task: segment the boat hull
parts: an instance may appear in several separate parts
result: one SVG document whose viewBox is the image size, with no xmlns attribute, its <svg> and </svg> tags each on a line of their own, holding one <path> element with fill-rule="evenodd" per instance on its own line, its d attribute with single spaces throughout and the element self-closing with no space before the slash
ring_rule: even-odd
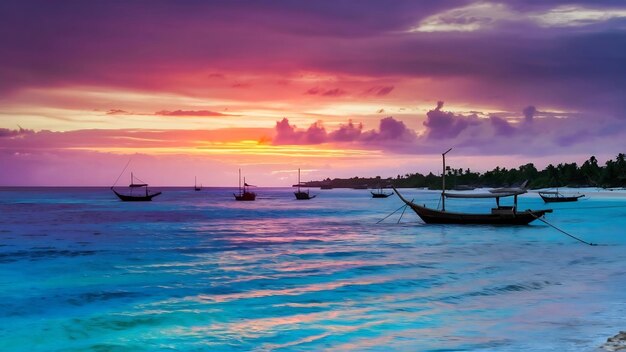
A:
<svg viewBox="0 0 626 352">
<path fill-rule="evenodd" d="M 316 197 L 316 195 L 311 196 L 308 192 L 294 192 L 294 194 L 297 200 L 307 200 L 312 199 Z"/>
<path fill-rule="evenodd" d="M 394 194 L 392 193 L 381 193 L 369 192 L 372 194 L 372 198 L 386 198 Z"/>
<path fill-rule="evenodd" d="M 513 212 L 509 214 L 475 214 L 463 213 L 445 212 L 417 205 L 409 202 L 408 204 L 425 223 L 432 224 L 480 224 L 503 225 L 526 225 L 548 213 L 553 211 L 549 209 L 543 210 L 528 210 L 521 212 Z"/>
<path fill-rule="evenodd" d="M 574 202 L 579 200 L 577 199 L 584 197 L 584 195 L 573 196 L 569 197 L 555 197 L 540 195 L 544 202 L 547 203 L 551 203 L 570 202 Z"/>
<path fill-rule="evenodd" d="M 120 194 L 114 190 L 113 191 L 119 199 L 123 201 L 138 202 L 150 201 L 155 197 L 161 194 L 161 192 L 150 194 L 143 196 L 137 196 Z"/>
<path fill-rule="evenodd" d="M 235 200 L 238 201 L 254 201 L 256 198 L 256 194 L 252 192 L 245 192 L 239 195 L 235 194 L 234 193 Z"/>
<path fill-rule="evenodd" d="M 552 213 L 552 209 L 536 210 L 528 210 L 520 212 L 517 211 L 501 209 L 502 212 L 494 212 L 487 214 L 457 213 L 437 210 L 418 205 L 412 202 L 407 200 L 394 188 L 394 191 L 403 202 L 408 206 L 427 224 L 461 224 L 470 225 L 474 224 L 491 225 L 526 225 L 548 213 Z"/>
</svg>

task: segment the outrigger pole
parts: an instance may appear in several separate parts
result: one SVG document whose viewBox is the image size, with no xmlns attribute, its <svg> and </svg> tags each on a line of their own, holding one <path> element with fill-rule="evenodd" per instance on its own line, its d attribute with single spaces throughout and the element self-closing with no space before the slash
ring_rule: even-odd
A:
<svg viewBox="0 0 626 352">
<path fill-rule="evenodd" d="M 446 188 L 445 184 L 446 166 L 445 159 L 445 155 L 453 149 L 451 148 L 446 151 L 447 152 L 442 153 L 443 164 L 442 181 L 442 191 L 441 195 L 442 207 L 442 211 L 445 211 L 445 192 Z"/>
</svg>

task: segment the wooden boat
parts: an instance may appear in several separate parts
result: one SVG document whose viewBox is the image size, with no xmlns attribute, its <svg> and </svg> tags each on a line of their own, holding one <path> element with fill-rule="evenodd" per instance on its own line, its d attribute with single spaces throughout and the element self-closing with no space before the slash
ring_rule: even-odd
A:
<svg viewBox="0 0 626 352">
<path fill-rule="evenodd" d="M 520 194 L 527 193 L 522 189 L 510 192 L 475 194 L 470 194 L 446 193 L 445 189 L 445 175 L 446 171 L 445 160 L 445 155 L 452 149 L 450 149 L 442 154 L 443 160 L 442 189 L 441 198 L 442 210 L 434 209 L 419 205 L 407 200 L 393 187 L 394 191 L 404 203 L 412 209 L 425 223 L 432 224 L 482 224 L 505 225 L 525 225 L 541 217 L 547 213 L 551 213 L 552 209 L 518 211 L 517 206 L 517 199 Z M 496 201 L 496 208 L 492 208 L 490 213 L 468 213 L 450 212 L 445 210 L 445 198 L 494 198 Z M 513 206 L 500 206 L 500 198 L 513 196 L 514 202 Z"/>
<path fill-rule="evenodd" d="M 383 189 L 381 185 L 376 191 L 370 191 L 371 195 L 372 193 L 372 198 L 386 198 L 394 194 L 392 193 L 394 192 L 390 192 L 388 193 L 383 191 Z"/>
<path fill-rule="evenodd" d="M 244 176 L 244 180 L 243 187 L 242 189 L 241 182 L 241 171 L 239 168 L 239 179 L 238 194 L 233 194 L 235 198 L 235 200 L 240 201 L 254 201 L 256 198 L 256 193 L 252 192 L 249 191 L 249 187 L 252 187 L 246 183 L 245 178 Z"/>
<path fill-rule="evenodd" d="M 294 194 L 297 200 L 307 200 L 312 199 L 316 197 L 316 195 L 311 196 L 308 189 L 307 190 L 306 192 L 302 191 L 301 190 L 300 170 L 299 168 L 298 171 L 298 179 L 297 190 Z"/>
<path fill-rule="evenodd" d="M 197 191 L 201 191 L 202 189 L 202 185 L 198 186 L 197 183 L 197 177 L 194 177 L 194 190 Z"/>
<path fill-rule="evenodd" d="M 542 191 L 538 192 L 541 197 L 545 203 L 564 202 L 574 202 L 579 200 L 577 199 L 584 197 L 585 195 L 566 196 L 560 193 L 558 189 L 555 191 Z"/>
<path fill-rule="evenodd" d="M 155 197 L 161 194 L 162 192 L 149 193 L 148 184 L 134 177 L 133 173 L 131 173 L 131 182 L 129 186 L 130 192 L 129 194 L 122 194 L 116 191 L 112 185 L 111 190 L 115 193 L 118 198 L 123 201 L 151 201 Z M 142 194 L 133 194 L 133 189 L 141 189 L 145 190 L 140 193 Z M 135 179 L 143 183 L 135 183 Z"/>
</svg>

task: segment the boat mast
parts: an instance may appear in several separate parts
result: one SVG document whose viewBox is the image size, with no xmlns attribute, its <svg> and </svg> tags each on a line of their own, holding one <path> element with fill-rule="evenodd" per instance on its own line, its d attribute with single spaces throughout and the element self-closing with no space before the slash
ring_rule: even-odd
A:
<svg viewBox="0 0 626 352">
<path fill-rule="evenodd" d="M 242 192 L 241 191 L 241 169 L 239 169 L 239 183 L 238 188 L 240 196 Z"/>
<path fill-rule="evenodd" d="M 441 195 L 442 199 L 442 211 L 445 211 L 445 189 L 446 191 L 445 180 L 446 168 L 445 159 L 445 155 L 453 149 L 451 148 L 446 151 L 447 152 L 442 153 L 443 166 L 442 177 L 442 191 Z"/>
<path fill-rule="evenodd" d="M 300 193 L 301 192 L 300 187 L 300 168 L 298 168 L 298 193 Z"/>
</svg>

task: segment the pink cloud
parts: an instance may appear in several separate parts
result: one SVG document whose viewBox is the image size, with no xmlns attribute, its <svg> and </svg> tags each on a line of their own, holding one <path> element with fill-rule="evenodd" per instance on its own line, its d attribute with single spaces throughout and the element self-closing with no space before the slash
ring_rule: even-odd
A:
<svg viewBox="0 0 626 352">
<path fill-rule="evenodd" d="M 364 93 L 366 95 L 385 96 L 389 94 L 390 94 L 392 90 L 393 92 L 394 86 L 376 86 L 378 87 L 373 87 L 366 90 Z"/>
<path fill-rule="evenodd" d="M 133 114 L 129 112 L 121 109 L 111 109 L 106 112 L 106 115 L 126 115 Z"/>
<path fill-rule="evenodd" d="M 308 90 L 303 94 L 308 95 L 318 95 L 326 97 L 336 97 L 341 96 L 347 94 L 347 92 L 346 91 L 339 88 L 329 89 L 325 89 L 317 87 L 315 87 Z"/>
<path fill-rule="evenodd" d="M 155 112 L 155 115 L 168 116 L 182 116 L 205 117 L 212 117 L 229 116 L 233 116 L 231 115 L 225 114 L 217 112 L 206 110 L 177 110 L 173 111 L 163 110 L 161 111 Z"/>
</svg>

